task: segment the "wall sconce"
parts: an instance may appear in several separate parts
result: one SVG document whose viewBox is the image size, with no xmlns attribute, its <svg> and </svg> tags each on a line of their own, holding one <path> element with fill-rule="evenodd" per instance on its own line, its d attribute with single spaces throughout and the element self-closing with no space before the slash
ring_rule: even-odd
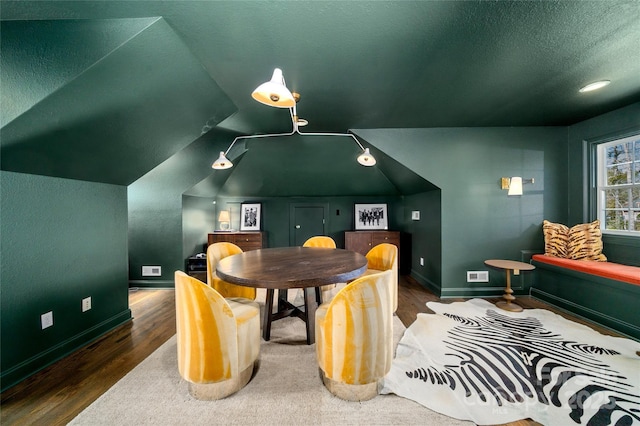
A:
<svg viewBox="0 0 640 426">
<path fill-rule="evenodd" d="M 220 224 L 220 229 L 224 231 L 230 230 L 229 229 L 230 219 L 230 214 L 228 210 L 222 210 L 219 215 L 218 220 Z"/>
<path fill-rule="evenodd" d="M 534 178 L 528 179 L 522 179 L 522 177 L 511 177 L 513 178 L 501 177 L 501 189 L 508 189 L 508 195 L 522 195 L 523 191 L 522 184 L 534 184 Z"/>
</svg>

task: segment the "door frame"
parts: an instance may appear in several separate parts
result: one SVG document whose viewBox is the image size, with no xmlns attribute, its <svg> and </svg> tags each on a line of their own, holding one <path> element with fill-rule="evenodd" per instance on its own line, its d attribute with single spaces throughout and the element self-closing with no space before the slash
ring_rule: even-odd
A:
<svg viewBox="0 0 640 426">
<path fill-rule="evenodd" d="M 295 225 L 294 221 L 295 215 L 295 209 L 299 207 L 309 208 L 310 207 L 323 208 L 323 235 L 327 235 L 327 231 L 329 222 L 328 214 L 329 210 L 329 203 L 307 202 L 297 202 L 295 203 L 290 203 L 289 226 L 289 245 L 294 247 L 295 243 Z"/>
</svg>

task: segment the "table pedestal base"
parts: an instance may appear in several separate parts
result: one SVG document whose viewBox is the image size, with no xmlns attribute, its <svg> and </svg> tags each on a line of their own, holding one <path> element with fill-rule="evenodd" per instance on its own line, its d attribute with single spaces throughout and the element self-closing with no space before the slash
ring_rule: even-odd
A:
<svg viewBox="0 0 640 426">
<path fill-rule="evenodd" d="M 497 303 L 496 301 L 496 306 L 504 310 L 514 312 L 519 312 L 524 311 L 522 307 L 516 304 L 509 301 L 498 301 Z"/>
<path fill-rule="evenodd" d="M 278 289 L 277 311 L 273 313 L 274 289 L 267 289 L 265 308 L 262 331 L 264 340 L 269 342 L 270 338 L 271 326 L 272 321 L 278 320 L 284 318 L 294 316 L 299 318 L 305 322 L 307 337 L 306 341 L 308 345 L 315 343 L 315 313 L 320 302 L 321 304 L 320 287 L 308 287 L 303 289 L 304 293 L 304 309 L 301 309 L 287 301 L 287 289 Z"/>
</svg>

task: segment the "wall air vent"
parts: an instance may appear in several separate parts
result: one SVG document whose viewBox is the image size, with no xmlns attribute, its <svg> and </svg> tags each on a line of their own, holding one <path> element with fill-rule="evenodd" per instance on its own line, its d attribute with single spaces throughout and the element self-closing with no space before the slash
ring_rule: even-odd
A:
<svg viewBox="0 0 640 426">
<path fill-rule="evenodd" d="M 161 266 L 142 266 L 142 276 L 161 276 Z"/>
<path fill-rule="evenodd" d="M 467 271 L 467 282 L 488 282 L 489 280 L 489 272 L 487 271 Z"/>
</svg>

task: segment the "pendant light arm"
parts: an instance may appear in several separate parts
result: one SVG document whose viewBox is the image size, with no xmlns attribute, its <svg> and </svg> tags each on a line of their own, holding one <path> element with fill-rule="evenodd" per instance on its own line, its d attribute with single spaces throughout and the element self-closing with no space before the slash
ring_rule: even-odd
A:
<svg viewBox="0 0 640 426">
<path fill-rule="evenodd" d="M 352 133 L 335 133 L 313 132 L 306 133 L 300 132 L 300 126 L 304 126 L 308 124 L 307 120 L 298 118 L 296 105 L 300 98 L 299 93 L 292 92 L 286 87 L 286 83 L 281 69 L 276 68 L 270 81 L 262 84 L 255 89 L 251 96 L 257 101 L 270 106 L 289 109 L 290 116 L 292 123 L 292 131 L 285 133 L 249 135 L 237 136 L 231 143 L 225 152 L 221 152 L 219 157 L 211 167 L 218 170 L 224 170 L 233 167 L 233 163 L 226 157 L 239 140 L 290 136 L 295 134 L 313 136 L 321 136 L 350 137 L 358 146 L 362 152 L 357 158 L 358 163 L 364 166 L 370 167 L 375 165 L 376 161 L 369 149 L 364 147 L 356 136 Z"/>
<path fill-rule="evenodd" d="M 296 125 L 296 133 L 297 133 L 304 136 L 332 136 L 351 137 L 356 143 L 363 152 L 365 149 L 354 134 L 350 133 L 335 133 L 315 132 L 317 133 L 311 132 L 304 132 L 304 133 L 299 131 Z"/>
<path fill-rule="evenodd" d="M 290 131 L 292 132 L 273 134 L 267 134 L 249 135 L 245 135 L 236 137 L 232 142 L 224 153 L 225 157 L 228 154 L 237 141 L 247 139 L 252 139 L 263 138 L 283 136 L 290 136 L 294 134 L 295 130 Z"/>
</svg>

